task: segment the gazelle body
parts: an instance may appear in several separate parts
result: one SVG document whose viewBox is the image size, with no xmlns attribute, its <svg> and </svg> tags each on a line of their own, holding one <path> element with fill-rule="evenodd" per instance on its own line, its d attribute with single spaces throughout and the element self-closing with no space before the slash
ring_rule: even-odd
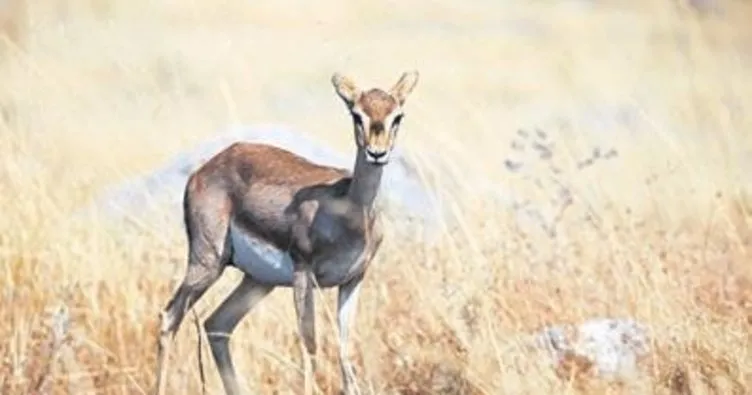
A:
<svg viewBox="0 0 752 395">
<path fill-rule="evenodd" d="M 348 78 L 335 74 L 331 81 L 352 115 L 357 149 L 353 171 L 317 165 L 286 150 L 265 144 L 235 143 L 216 155 L 192 174 L 187 183 L 184 198 L 184 216 L 189 248 L 186 276 L 161 314 L 156 393 L 161 395 L 164 389 L 168 348 L 186 313 L 219 277 L 227 266 L 234 266 L 244 273 L 243 280 L 204 323 L 214 359 L 227 394 L 241 394 L 229 350 L 229 337 L 238 323 L 253 307 L 276 287 L 292 287 L 300 334 L 304 345 L 305 391 L 310 395 L 316 350 L 313 287 L 329 288 L 338 286 L 338 306 L 337 317 L 340 336 L 340 360 L 342 375 L 342 392 L 350 393 L 356 388 L 347 350 L 349 324 L 353 319 L 362 280 L 382 241 L 378 212 L 375 204 L 384 165 L 388 163 L 402 117 L 402 106 L 417 82 L 418 72 L 405 73 L 390 91 L 378 89 L 362 91 Z"/>
</svg>

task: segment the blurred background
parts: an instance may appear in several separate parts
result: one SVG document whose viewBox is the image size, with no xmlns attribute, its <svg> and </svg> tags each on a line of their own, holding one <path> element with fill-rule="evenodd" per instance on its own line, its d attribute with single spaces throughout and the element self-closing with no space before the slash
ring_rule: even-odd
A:
<svg viewBox="0 0 752 395">
<path fill-rule="evenodd" d="M 752 3 L 743 0 L 525 1 L 347 1 L 0 0 L 0 208 L 0 392 L 4 394 L 50 393 L 148 394 L 154 381 L 157 319 L 185 267 L 185 239 L 179 225 L 154 223 L 138 228 L 91 218 L 74 223 L 68 218 L 110 187 L 149 172 L 230 126 L 272 122 L 288 125 L 349 156 L 353 149 L 350 120 L 329 82 L 333 71 L 345 72 L 363 87 L 390 87 L 405 70 L 418 69 L 421 78 L 408 103 L 398 146 L 420 163 L 423 178 L 444 197 L 455 219 L 435 243 L 389 239 L 366 283 L 353 341 L 363 391 L 380 394 L 495 393 L 619 393 L 716 394 L 748 393 L 752 387 L 752 267 L 748 264 L 750 167 L 752 163 Z M 539 358 L 513 347 L 518 336 L 552 324 L 567 324 L 604 316 L 633 317 L 652 327 L 651 353 L 630 385 L 615 385 L 588 374 L 559 377 Z M 297 342 L 290 290 L 278 290 L 243 322 L 232 342 L 236 363 L 251 393 L 299 393 Z M 199 385 L 194 327 L 189 317 L 177 337 L 169 385 L 172 393 L 197 393 Z M 330 321 L 335 298 L 327 294 L 318 302 L 322 362 L 317 382 L 323 394 L 339 387 L 334 331 Z M 233 272 L 200 301 L 195 310 L 204 318 L 238 278 Z M 527 233 L 517 230 L 519 211 L 544 213 L 546 232 Z M 222 393 L 206 344 L 202 345 L 210 393 Z M 535 152 L 542 143 L 552 159 Z"/>
</svg>

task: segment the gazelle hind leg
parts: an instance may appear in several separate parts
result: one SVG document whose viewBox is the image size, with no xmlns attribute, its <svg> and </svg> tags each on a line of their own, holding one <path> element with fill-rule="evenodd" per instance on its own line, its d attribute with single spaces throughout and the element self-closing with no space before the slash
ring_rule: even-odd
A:
<svg viewBox="0 0 752 395">
<path fill-rule="evenodd" d="M 167 362 L 174 336 L 183 321 L 185 314 L 216 281 L 221 274 L 223 266 L 218 264 L 207 266 L 196 264 L 189 264 L 186 276 L 160 315 L 161 324 L 158 343 L 156 395 L 164 394 L 165 378 L 168 369 Z"/>
<path fill-rule="evenodd" d="M 212 354 L 227 395 L 237 395 L 241 393 L 229 348 L 230 336 L 239 323 L 252 309 L 259 302 L 272 291 L 274 287 L 257 283 L 251 277 L 246 275 L 232 292 L 217 308 L 205 322 L 204 326 L 209 342 Z"/>
<path fill-rule="evenodd" d="M 227 238 L 229 225 L 227 216 L 217 209 L 217 205 L 202 205 L 208 209 L 202 211 L 194 209 L 192 198 L 187 196 L 185 206 L 185 223 L 189 246 L 187 270 L 181 284 L 161 313 L 161 325 L 158 343 L 156 395 L 164 394 L 165 381 L 168 368 L 167 361 L 174 336 L 181 324 L 186 313 L 217 280 L 221 275 L 229 260 L 230 249 Z"/>
</svg>

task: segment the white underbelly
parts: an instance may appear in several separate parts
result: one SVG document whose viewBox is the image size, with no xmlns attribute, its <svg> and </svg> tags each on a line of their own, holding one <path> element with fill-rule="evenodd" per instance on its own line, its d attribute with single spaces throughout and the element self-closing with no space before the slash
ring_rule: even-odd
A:
<svg viewBox="0 0 752 395">
<path fill-rule="evenodd" d="M 279 285 L 287 285 L 292 283 L 293 279 L 293 263 L 291 258 L 287 252 L 280 250 L 271 244 L 261 240 L 246 232 L 241 229 L 231 225 L 230 228 L 230 233 L 233 251 L 233 255 L 232 259 L 235 266 L 240 270 L 251 276 L 256 281 L 261 283 Z"/>
</svg>

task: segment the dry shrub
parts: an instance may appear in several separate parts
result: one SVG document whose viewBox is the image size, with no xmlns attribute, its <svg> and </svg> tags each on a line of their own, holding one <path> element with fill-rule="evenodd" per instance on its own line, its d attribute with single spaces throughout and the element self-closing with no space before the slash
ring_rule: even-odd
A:
<svg viewBox="0 0 752 395">
<path fill-rule="evenodd" d="M 409 333 L 398 334 L 390 331 L 383 332 L 381 340 L 387 351 L 384 365 L 380 367 L 382 376 L 388 379 L 386 389 L 403 394 L 471 394 L 482 393 L 467 376 L 467 350 L 455 333 L 455 330 L 445 323 L 424 305 L 429 301 L 415 301 L 414 296 L 405 298 L 405 293 L 401 293 L 399 305 L 394 303 L 384 307 L 392 325 L 411 328 Z"/>
<path fill-rule="evenodd" d="M 711 346 L 691 343 L 684 345 L 672 345 L 665 349 L 661 349 L 657 354 L 657 378 L 654 389 L 656 394 L 687 395 L 711 394 L 718 395 L 725 394 L 734 395 L 748 393 L 750 375 L 742 371 L 738 363 L 730 359 L 728 355 L 721 355 Z"/>
</svg>

